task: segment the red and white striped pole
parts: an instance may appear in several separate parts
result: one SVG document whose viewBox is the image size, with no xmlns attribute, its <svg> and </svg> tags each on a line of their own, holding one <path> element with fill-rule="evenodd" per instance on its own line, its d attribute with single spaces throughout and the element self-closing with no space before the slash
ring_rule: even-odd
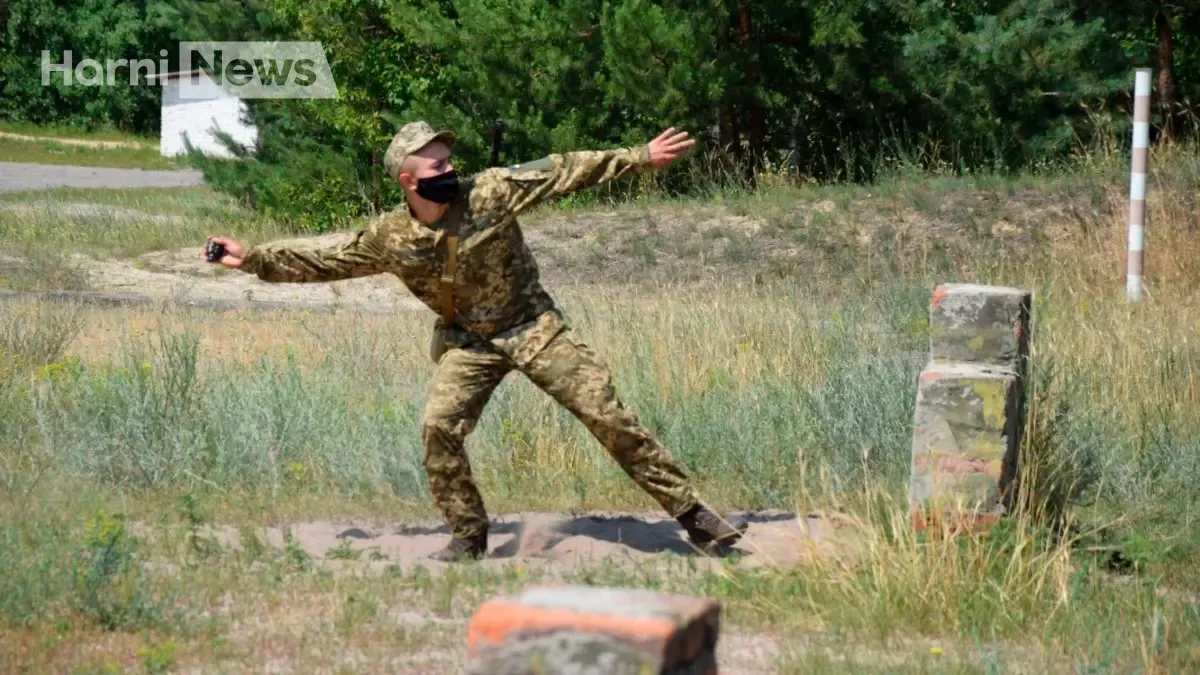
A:
<svg viewBox="0 0 1200 675">
<path fill-rule="evenodd" d="M 1132 303 L 1141 300 L 1143 292 L 1147 180 L 1149 153 L 1149 132 L 1151 101 L 1151 69 L 1137 69 L 1135 83 L 1133 135 L 1127 270 L 1127 297 Z"/>
</svg>

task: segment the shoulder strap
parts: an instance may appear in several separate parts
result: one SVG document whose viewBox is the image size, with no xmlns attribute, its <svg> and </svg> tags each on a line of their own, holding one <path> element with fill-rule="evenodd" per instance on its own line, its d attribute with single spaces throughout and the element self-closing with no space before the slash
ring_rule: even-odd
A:
<svg viewBox="0 0 1200 675">
<path fill-rule="evenodd" d="M 446 256 L 440 281 L 441 308 L 444 327 L 448 328 L 454 324 L 455 316 L 453 289 L 457 263 L 458 239 L 462 216 L 467 200 L 461 198 L 454 201 L 447 213 L 446 232 Z"/>
</svg>

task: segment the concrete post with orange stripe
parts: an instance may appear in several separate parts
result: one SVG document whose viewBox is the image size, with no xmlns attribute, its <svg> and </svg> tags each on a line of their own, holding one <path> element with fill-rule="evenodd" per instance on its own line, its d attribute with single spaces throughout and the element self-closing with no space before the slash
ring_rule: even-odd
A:
<svg viewBox="0 0 1200 675">
<path fill-rule="evenodd" d="M 1135 90 L 1133 116 L 1133 129 L 1129 224 L 1128 230 L 1127 277 L 1126 293 L 1131 302 L 1140 301 L 1143 294 L 1147 185 L 1149 158 L 1149 140 L 1151 105 L 1152 69 L 1138 69 L 1135 76 Z"/>
<path fill-rule="evenodd" d="M 720 606 L 714 600 L 631 589 L 549 585 L 527 588 L 514 596 L 494 599 L 483 604 L 472 618 L 468 628 L 469 674 L 510 675 L 569 673 L 577 675 L 625 674 L 632 675 L 684 674 L 717 675 L 715 650 L 719 629 Z"/>
<path fill-rule="evenodd" d="M 1028 355 L 1031 294 L 1020 289 L 966 284 L 943 284 L 933 291 L 930 313 L 930 360 L 919 377 L 914 423 L 909 497 L 916 525 L 924 528 L 931 518 L 954 520 L 954 526 L 986 524 L 1011 507 L 1024 419 L 1023 369 Z"/>
</svg>

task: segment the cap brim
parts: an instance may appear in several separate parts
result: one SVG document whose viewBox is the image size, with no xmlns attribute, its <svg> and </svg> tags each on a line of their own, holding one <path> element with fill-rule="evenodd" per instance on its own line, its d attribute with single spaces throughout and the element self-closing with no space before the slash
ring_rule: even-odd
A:
<svg viewBox="0 0 1200 675">
<path fill-rule="evenodd" d="M 453 131 L 443 130 L 430 137 L 409 154 L 414 154 L 435 141 L 440 141 L 444 143 L 449 147 L 453 147 L 456 137 Z"/>
</svg>

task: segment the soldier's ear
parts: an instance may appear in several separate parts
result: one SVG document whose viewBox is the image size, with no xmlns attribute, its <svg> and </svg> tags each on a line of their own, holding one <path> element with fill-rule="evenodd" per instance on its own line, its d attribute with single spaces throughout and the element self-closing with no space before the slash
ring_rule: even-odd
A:
<svg viewBox="0 0 1200 675">
<path fill-rule="evenodd" d="M 410 172 L 403 171 L 399 173 L 397 181 L 401 188 L 407 191 L 412 191 L 416 189 L 416 180 Z"/>
</svg>

